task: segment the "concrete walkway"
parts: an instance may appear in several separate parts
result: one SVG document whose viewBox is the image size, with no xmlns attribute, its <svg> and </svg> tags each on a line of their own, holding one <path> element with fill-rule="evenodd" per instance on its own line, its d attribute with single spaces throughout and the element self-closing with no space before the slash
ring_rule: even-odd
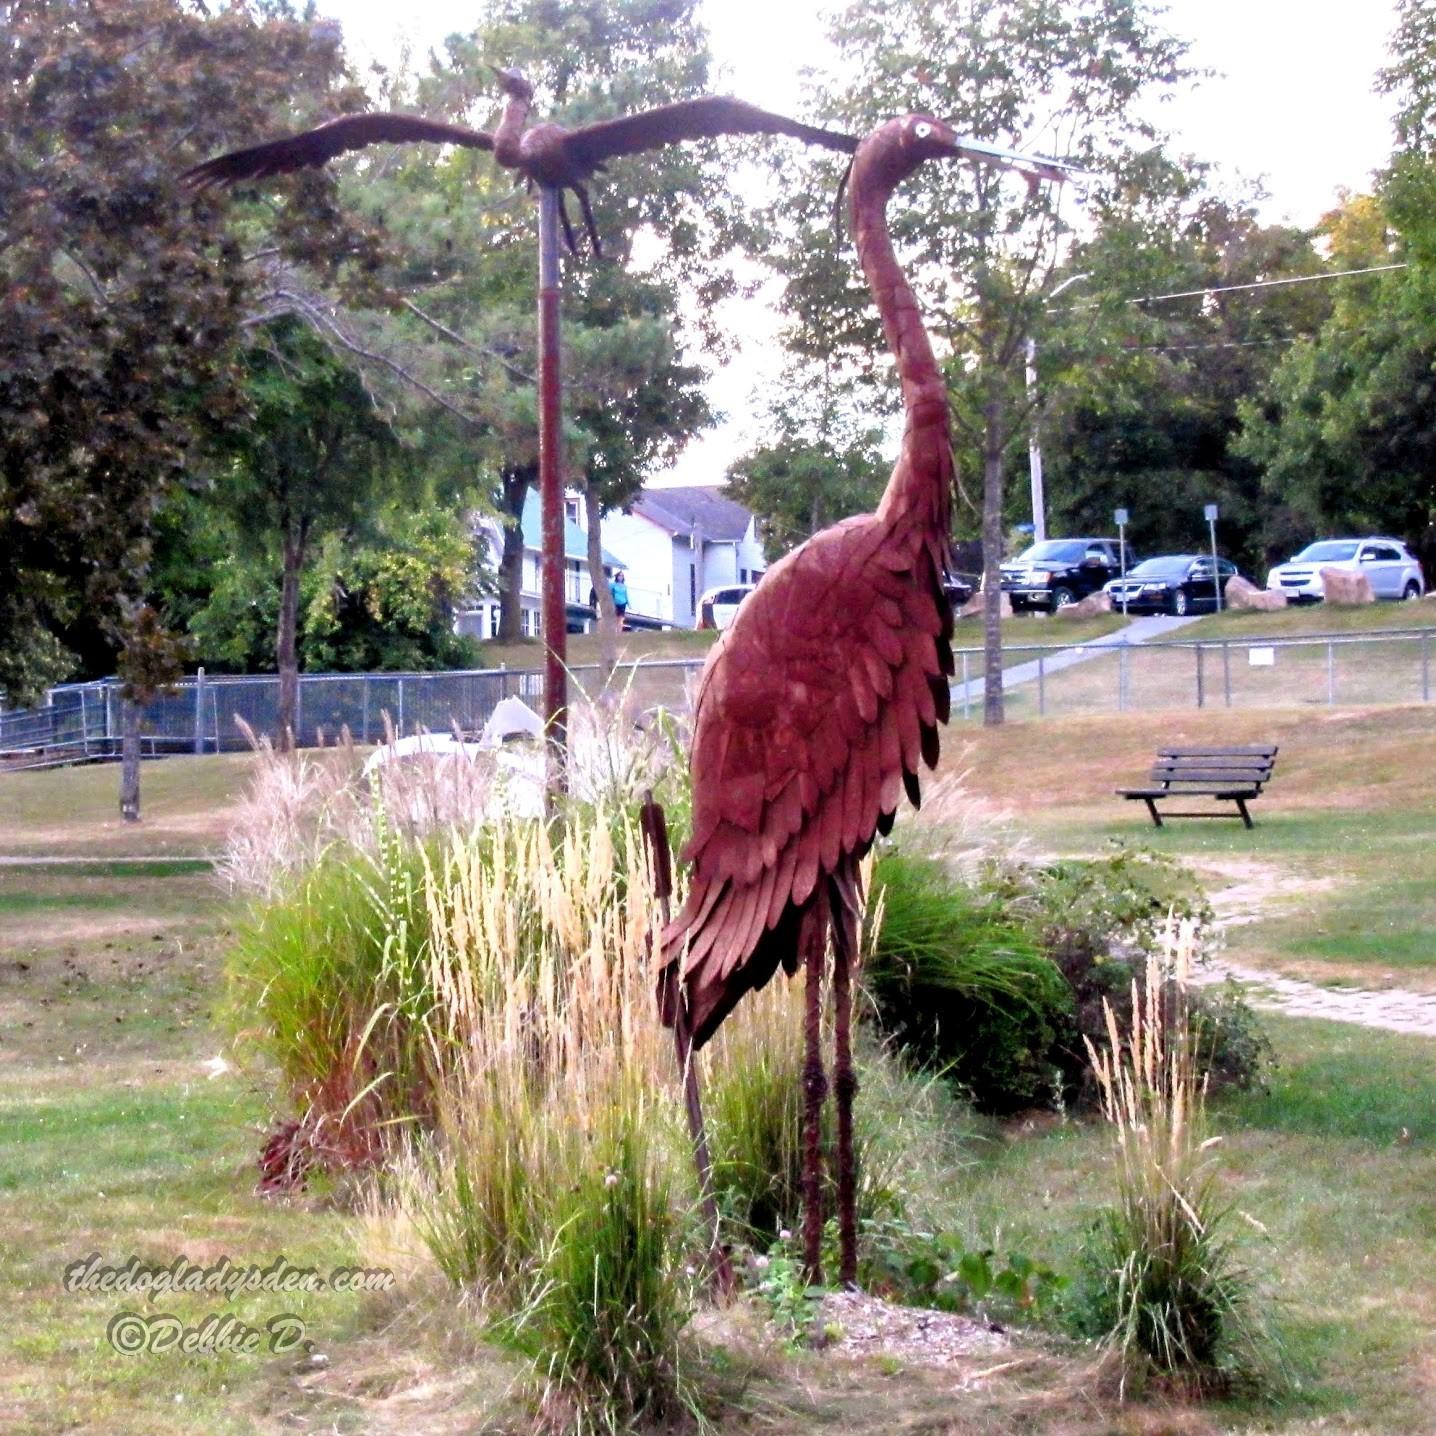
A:
<svg viewBox="0 0 1436 1436">
<path fill-rule="evenodd" d="M 1138 645 L 1164 636 L 1171 631 L 1194 621 L 1197 616 L 1154 615 L 1131 620 L 1126 628 L 1084 644 L 1079 644 L 1043 655 L 1040 669 L 1045 677 L 1124 647 Z M 959 657 L 959 677 L 950 689 L 955 713 L 966 704 L 975 705 L 983 702 L 984 684 L 980 671 L 981 654 L 969 661 L 969 678 L 965 685 L 961 679 L 961 661 Z M 1039 660 L 1031 660 L 1003 669 L 1002 675 L 1004 692 L 1021 683 L 1035 682 L 1039 675 Z M 1050 619 L 1039 627 L 1035 624 L 1034 643 L 1048 642 L 1059 643 L 1063 620 Z"/>
<path fill-rule="evenodd" d="M 1374 990 L 1345 987 L 1327 987 L 1220 960 L 1193 975 L 1196 984 L 1214 984 L 1232 977 L 1240 983 L 1251 1006 L 1292 1016 L 1318 1018 L 1396 1032 L 1436 1037 L 1436 997 L 1396 989 Z"/>
</svg>

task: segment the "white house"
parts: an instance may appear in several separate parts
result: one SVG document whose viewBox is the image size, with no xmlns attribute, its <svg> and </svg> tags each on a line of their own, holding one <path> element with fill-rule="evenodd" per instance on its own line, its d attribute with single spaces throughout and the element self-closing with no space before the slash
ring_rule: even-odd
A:
<svg viewBox="0 0 1436 1436">
<path fill-rule="evenodd" d="M 564 537 L 565 563 L 565 594 L 569 632 L 585 631 L 597 615 L 588 599 L 592 588 L 588 566 L 586 531 L 574 520 L 581 507 L 571 499 L 566 502 Z M 520 631 L 526 636 L 537 636 L 541 631 L 541 568 L 542 534 L 540 497 L 532 487 L 526 495 L 521 523 L 524 546 L 520 590 Z M 456 609 L 454 631 L 481 639 L 495 638 L 499 630 L 499 602 L 496 595 L 485 594 Z M 490 577 L 496 575 L 503 545 L 500 520 L 487 516 L 476 524 L 476 533 L 488 542 L 484 563 Z M 605 573 L 609 577 L 624 564 L 605 547 L 602 554 Z"/>
<path fill-rule="evenodd" d="M 695 627 L 699 596 L 707 589 L 721 585 L 754 582 L 767 567 L 754 515 L 716 485 L 646 489 L 626 510 L 605 516 L 602 526 L 604 546 L 622 557 L 630 597 L 629 614 L 638 621 L 649 618 L 678 627 Z"/>
<path fill-rule="evenodd" d="M 699 595 L 713 586 L 754 582 L 767 566 L 753 514 L 714 485 L 646 490 L 626 511 L 610 513 L 602 521 L 602 547 L 605 576 L 624 571 L 629 594 L 628 623 L 640 627 L 695 627 Z M 585 510 L 580 498 L 570 495 L 565 498 L 565 581 L 569 632 L 586 631 L 597 617 L 588 597 L 592 587 L 588 570 Z M 520 601 L 521 632 L 536 637 L 541 628 L 541 504 L 536 489 L 526 495 L 521 525 L 524 541 Z M 455 631 L 482 639 L 496 637 L 499 624 L 498 597 L 484 595 L 456 611 Z M 477 530 L 487 541 L 486 568 L 495 575 L 502 549 L 502 531 L 498 519 L 484 518 Z"/>
</svg>

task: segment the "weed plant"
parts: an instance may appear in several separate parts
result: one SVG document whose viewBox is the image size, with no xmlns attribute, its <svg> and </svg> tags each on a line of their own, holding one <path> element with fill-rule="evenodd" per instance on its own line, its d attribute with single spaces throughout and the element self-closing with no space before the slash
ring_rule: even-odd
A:
<svg viewBox="0 0 1436 1436">
<path fill-rule="evenodd" d="M 1191 925 L 1169 934 L 1164 961 L 1152 955 L 1141 994 L 1133 993 L 1130 1021 L 1124 1033 L 1109 1005 L 1106 1041 L 1090 1048 L 1103 1111 L 1115 1137 L 1117 1201 L 1099 1216 L 1088 1248 L 1084 1320 L 1119 1352 L 1126 1380 L 1153 1372 L 1167 1383 L 1198 1392 L 1227 1386 L 1236 1374 L 1253 1371 L 1260 1344 L 1251 1313 L 1251 1278 L 1239 1263 L 1231 1233 L 1233 1212 L 1217 1191 L 1216 1139 L 1206 1133 L 1205 1096 L 1184 984 L 1194 945 Z"/>
</svg>

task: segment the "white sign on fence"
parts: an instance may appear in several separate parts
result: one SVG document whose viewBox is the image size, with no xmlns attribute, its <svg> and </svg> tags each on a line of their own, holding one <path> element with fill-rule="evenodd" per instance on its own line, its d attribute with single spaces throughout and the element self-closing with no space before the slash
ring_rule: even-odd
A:
<svg viewBox="0 0 1436 1436">
<path fill-rule="evenodd" d="M 1253 647 L 1248 650 L 1249 656 L 1249 666 L 1275 666 L 1275 647 Z"/>
</svg>

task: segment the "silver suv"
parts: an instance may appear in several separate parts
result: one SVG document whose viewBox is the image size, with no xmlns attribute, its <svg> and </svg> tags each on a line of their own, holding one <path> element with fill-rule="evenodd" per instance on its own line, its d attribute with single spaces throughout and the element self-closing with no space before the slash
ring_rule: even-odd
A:
<svg viewBox="0 0 1436 1436">
<path fill-rule="evenodd" d="M 1283 591 L 1291 602 L 1315 602 L 1324 598 L 1324 588 L 1320 574 L 1322 568 L 1335 568 L 1366 575 L 1375 597 L 1395 600 L 1419 598 L 1426 589 L 1420 564 L 1401 541 L 1385 537 L 1370 538 L 1324 540 L 1309 545 L 1288 562 L 1271 569 L 1266 587 Z"/>
</svg>

